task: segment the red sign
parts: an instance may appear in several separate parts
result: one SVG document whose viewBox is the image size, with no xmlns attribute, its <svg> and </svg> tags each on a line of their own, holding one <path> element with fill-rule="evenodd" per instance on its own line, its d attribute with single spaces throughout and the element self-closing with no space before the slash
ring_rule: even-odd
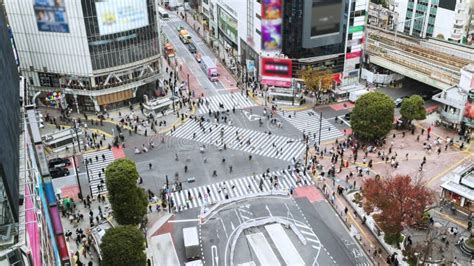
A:
<svg viewBox="0 0 474 266">
<path fill-rule="evenodd" d="M 358 52 L 346 53 L 346 59 L 358 58 L 362 56 L 362 51 L 356 51 Z"/>
<path fill-rule="evenodd" d="M 291 87 L 292 75 L 292 59 L 270 58 L 261 58 L 261 73 L 262 79 L 261 83 L 272 86 L 283 87 Z"/>
<path fill-rule="evenodd" d="M 274 77 L 287 78 L 291 79 L 292 75 L 292 61 L 291 59 L 269 58 L 262 58 L 262 64 L 261 62 L 262 70 L 262 76 Z"/>
</svg>

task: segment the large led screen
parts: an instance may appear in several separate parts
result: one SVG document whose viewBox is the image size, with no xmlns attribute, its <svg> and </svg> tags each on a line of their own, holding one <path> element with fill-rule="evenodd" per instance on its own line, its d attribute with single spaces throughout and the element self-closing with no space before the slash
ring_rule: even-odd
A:
<svg viewBox="0 0 474 266">
<path fill-rule="evenodd" d="M 69 27 L 65 10 L 64 0 L 34 0 L 34 9 L 37 25 L 39 31 L 52 32 L 69 33 Z"/>
<path fill-rule="evenodd" d="M 147 26 L 149 23 L 147 8 L 147 0 L 101 0 L 96 3 L 96 9 L 99 28 L 100 35 L 107 35 L 139 28 Z"/>
<path fill-rule="evenodd" d="M 263 0 L 262 3 L 261 31 L 262 39 L 262 50 L 269 52 L 276 51 L 281 49 L 282 43 L 282 5 L 282 0 Z"/>
<path fill-rule="evenodd" d="M 311 30 L 311 36 L 318 36 L 332 33 L 336 33 L 340 31 L 341 20 L 342 12 L 342 6 L 343 8 L 342 0 L 313 0 L 312 7 Z"/>
</svg>

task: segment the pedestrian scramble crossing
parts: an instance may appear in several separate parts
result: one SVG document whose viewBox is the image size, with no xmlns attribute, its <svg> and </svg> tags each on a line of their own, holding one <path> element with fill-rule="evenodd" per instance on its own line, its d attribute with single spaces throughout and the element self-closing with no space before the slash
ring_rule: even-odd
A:
<svg viewBox="0 0 474 266">
<path fill-rule="evenodd" d="M 306 134 L 309 134 L 310 140 L 312 142 L 316 142 L 319 140 L 320 114 L 313 111 L 296 112 L 296 117 L 294 112 L 287 112 L 279 111 L 278 114 L 300 131 Z M 342 137 L 345 135 L 333 125 L 325 119 L 323 117 L 321 127 L 321 142 L 322 142 Z"/>
<path fill-rule="evenodd" d="M 227 149 L 242 151 L 257 155 L 288 161 L 292 160 L 292 158 L 298 158 L 305 149 L 305 145 L 302 141 L 257 131 L 221 124 L 206 122 L 202 122 L 200 127 L 200 123 L 194 120 L 190 120 L 175 131 L 167 134 L 173 137 L 181 138 L 195 141 L 206 144 L 214 145 L 222 149 L 225 143 Z"/>
<path fill-rule="evenodd" d="M 221 94 L 213 96 L 203 98 L 203 104 L 201 104 L 198 113 L 200 115 L 209 113 L 209 109 L 212 112 L 229 110 L 236 109 L 241 109 L 248 108 L 256 106 L 250 99 L 240 93 L 229 93 L 225 94 Z M 221 108 L 220 104 L 222 104 L 224 108 Z"/>
<path fill-rule="evenodd" d="M 107 189 L 105 183 L 105 171 L 108 165 L 115 160 L 112 150 L 104 150 L 102 151 L 97 151 L 90 153 L 84 155 L 84 159 L 89 161 L 87 165 L 89 184 L 91 191 L 93 197 L 95 197 L 99 194 L 107 193 Z M 98 185 L 103 186 L 103 190 L 99 191 Z M 101 156 L 104 155 L 105 159 Z"/>
<path fill-rule="evenodd" d="M 210 205 L 222 201 L 226 199 L 226 195 L 230 198 L 244 196 L 262 192 L 281 191 L 290 190 L 288 189 L 314 184 L 314 182 L 308 174 L 304 174 L 301 170 L 298 174 L 294 171 L 283 170 L 270 173 L 270 177 L 278 176 L 278 186 L 274 187 L 272 182 L 268 176 L 265 178 L 261 175 L 243 177 L 212 184 L 182 190 L 178 192 L 171 193 L 171 197 L 178 210 L 182 210 Z M 262 190 L 260 190 L 260 182 L 262 182 Z"/>
</svg>

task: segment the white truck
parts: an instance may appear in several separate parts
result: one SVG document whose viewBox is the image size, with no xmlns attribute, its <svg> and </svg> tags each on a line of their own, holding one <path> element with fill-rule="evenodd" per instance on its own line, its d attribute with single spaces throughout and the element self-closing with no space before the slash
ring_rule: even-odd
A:
<svg viewBox="0 0 474 266">
<path fill-rule="evenodd" d="M 360 90 L 352 91 L 349 93 L 349 101 L 353 103 L 355 103 L 361 96 L 371 92 L 365 89 L 364 90 Z"/>
<path fill-rule="evenodd" d="M 213 60 L 209 57 L 207 56 L 203 56 L 202 55 L 200 64 L 202 69 L 203 69 L 209 79 L 209 80 L 213 82 L 218 81 L 218 72 L 217 67 Z"/>
<path fill-rule="evenodd" d="M 188 261 L 192 261 L 200 258 L 201 256 L 201 251 L 200 247 L 199 242 L 197 227 L 186 227 L 188 228 L 183 228 L 183 235 L 185 251 L 186 258 Z"/>
</svg>

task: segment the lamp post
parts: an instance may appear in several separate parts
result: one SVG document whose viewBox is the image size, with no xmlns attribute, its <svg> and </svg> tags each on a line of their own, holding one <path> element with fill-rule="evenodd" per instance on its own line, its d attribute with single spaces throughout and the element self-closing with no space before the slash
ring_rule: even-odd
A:
<svg viewBox="0 0 474 266">
<path fill-rule="evenodd" d="M 74 136 L 72 141 L 73 147 L 73 160 L 75 171 L 76 180 L 78 184 L 79 188 L 79 197 L 81 201 L 82 199 L 82 190 L 80 182 L 78 173 L 78 169 L 76 159 L 76 151 L 74 141 Z M 77 145 L 80 152 L 81 152 L 80 147 L 80 142 L 78 136 L 78 128 L 76 127 L 74 127 L 74 131 L 76 134 Z M 72 132 L 71 133 L 72 135 Z"/>
</svg>

